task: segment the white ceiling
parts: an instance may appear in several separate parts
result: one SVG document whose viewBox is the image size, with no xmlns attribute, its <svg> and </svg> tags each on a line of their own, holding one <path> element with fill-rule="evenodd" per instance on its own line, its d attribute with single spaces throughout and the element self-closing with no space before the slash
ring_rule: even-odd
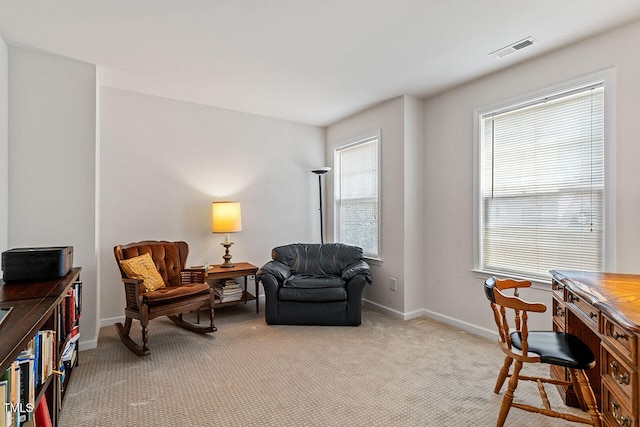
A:
<svg viewBox="0 0 640 427">
<path fill-rule="evenodd" d="M 631 21 L 640 18 L 640 0 L 240 0 L 0 0 L 0 36 L 10 45 L 36 49 L 96 64 L 101 85 L 316 125 L 324 126 L 383 100 L 404 94 L 423 98 L 486 74 Z M 523 50 L 499 59 L 489 56 L 491 52 L 530 36 L 539 42 Z"/>
</svg>

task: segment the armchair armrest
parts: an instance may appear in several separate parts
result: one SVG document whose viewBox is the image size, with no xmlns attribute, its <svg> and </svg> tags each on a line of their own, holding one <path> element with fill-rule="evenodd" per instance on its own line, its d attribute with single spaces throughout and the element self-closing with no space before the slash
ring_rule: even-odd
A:
<svg viewBox="0 0 640 427">
<path fill-rule="evenodd" d="M 354 277 L 358 275 L 363 275 L 367 282 L 367 283 L 372 284 L 372 277 L 369 265 L 363 260 L 359 260 L 350 264 L 343 269 L 341 275 L 343 280 L 348 281 Z"/>
<path fill-rule="evenodd" d="M 207 270 L 204 268 L 187 268 L 180 271 L 181 285 L 187 284 L 198 283 L 206 283 L 207 275 Z"/>
<path fill-rule="evenodd" d="M 126 307 L 133 310 L 138 311 L 142 305 L 143 293 L 144 293 L 143 280 L 139 279 L 122 278 L 122 282 L 125 289 Z"/>
<path fill-rule="evenodd" d="M 290 268 L 286 265 L 280 262 L 276 261 L 270 261 L 259 269 L 256 275 L 256 280 L 261 280 L 261 276 L 270 274 L 280 283 L 284 282 L 287 278 L 291 276 L 291 272 Z"/>
</svg>

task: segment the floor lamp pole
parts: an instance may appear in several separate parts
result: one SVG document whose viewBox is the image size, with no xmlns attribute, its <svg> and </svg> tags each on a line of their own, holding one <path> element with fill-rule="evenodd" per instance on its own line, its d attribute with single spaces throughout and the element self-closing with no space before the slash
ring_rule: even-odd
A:
<svg viewBox="0 0 640 427">
<path fill-rule="evenodd" d="M 320 222 L 320 228 L 321 242 L 323 245 L 324 241 L 323 220 L 323 210 L 322 191 L 321 176 L 326 173 L 331 169 L 328 167 L 324 167 L 322 168 L 312 170 L 312 172 L 318 175 L 319 193 L 319 200 Z"/>
</svg>

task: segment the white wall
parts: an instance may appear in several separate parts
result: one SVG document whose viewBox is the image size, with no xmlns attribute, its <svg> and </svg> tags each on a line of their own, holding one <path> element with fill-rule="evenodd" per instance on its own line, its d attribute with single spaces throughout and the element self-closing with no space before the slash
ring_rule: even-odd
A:
<svg viewBox="0 0 640 427">
<path fill-rule="evenodd" d="M 191 246 L 190 264 L 222 261 L 221 237 L 209 232 L 209 207 L 212 200 L 234 199 L 243 202 L 243 231 L 234 235 L 233 258 L 260 265 L 268 260 L 272 246 L 299 241 L 319 241 L 316 176 L 309 169 L 332 163 L 331 146 L 381 128 L 382 132 L 382 264 L 373 266 L 375 286 L 365 288 L 365 298 L 405 318 L 421 313 L 482 333 L 494 329 L 481 286 L 484 276 L 473 273 L 473 113 L 475 109 L 615 66 L 616 82 L 614 131 L 616 147 L 616 271 L 639 274 L 640 200 L 637 193 L 640 125 L 636 105 L 640 95 L 640 58 L 625 49 L 629 40 L 640 39 L 640 21 L 448 91 L 423 102 L 403 95 L 338 122 L 327 129 L 101 87 L 101 124 L 99 149 L 96 153 L 96 74 L 94 65 L 6 46 L 0 39 L 0 247 L 72 244 L 76 265 L 83 266 L 84 291 L 83 342 L 95 341 L 99 318 L 107 325 L 122 316 L 124 299 L 112 251 L 114 245 L 144 239 L 185 239 Z M 550 303 L 549 292 L 534 289 L 528 296 Z M 534 321 L 534 326 L 549 327 L 549 313 Z M 389 290 L 389 277 L 398 278 L 399 291 Z M 332 173 L 326 179 L 327 200 L 331 200 Z M 328 206 L 326 230 L 332 231 L 332 208 Z M 97 182 L 100 210 L 95 212 Z"/>
<path fill-rule="evenodd" d="M 420 165 L 422 154 L 422 102 L 406 96 L 402 96 L 390 100 L 331 125 L 327 130 L 327 154 L 329 165 L 333 166 L 333 146 L 344 143 L 376 130 L 381 129 L 381 163 L 382 169 L 381 200 L 381 251 L 382 263 L 371 264 L 374 281 L 373 286 L 365 288 L 364 298 L 403 318 L 408 311 L 416 309 L 416 303 L 407 303 L 406 298 L 418 295 L 417 306 L 422 301 L 423 285 L 415 279 L 422 271 L 421 261 L 423 257 L 422 248 L 422 177 Z M 333 228 L 333 207 L 329 203 L 327 228 L 331 234 Z M 333 173 L 328 175 L 328 201 L 333 199 Z M 391 277 L 397 278 L 398 290 L 391 292 L 389 282 Z M 419 153 L 417 159 L 410 157 Z M 415 223 L 419 217 L 420 224 Z"/>
<path fill-rule="evenodd" d="M 473 264 L 473 113 L 474 109 L 519 96 L 615 66 L 615 121 L 613 132 L 615 136 L 616 236 L 616 268 L 618 272 L 640 273 L 640 221 L 640 194 L 636 188 L 640 178 L 638 163 L 640 157 L 638 103 L 640 96 L 640 57 L 628 49 L 628 40 L 640 40 L 640 21 L 481 79 L 429 99 L 425 103 L 425 218 L 425 238 L 426 246 L 425 269 L 426 291 L 424 305 L 431 315 L 465 327 L 494 329 L 492 317 L 482 291 L 484 277 L 471 271 Z M 534 291 L 525 296 L 550 304 L 550 293 L 542 291 Z M 533 327 L 550 327 L 552 315 L 548 312 L 534 323 Z"/>
<path fill-rule="evenodd" d="M 60 57 L 9 47 L 9 175 L 8 247 L 55 246 L 73 245 L 74 249 L 74 265 L 83 267 L 83 319 L 81 323 L 81 343 L 96 343 L 96 294 L 97 286 L 95 242 L 95 155 L 96 113 L 96 66 Z"/>
<path fill-rule="evenodd" d="M 0 36 L 0 253 L 8 248 L 8 47 L 4 41 Z"/>
<path fill-rule="evenodd" d="M 225 237 L 212 234 L 210 227 L 210 203 L 217 200 L 234 200 L 242 203 L 243 231 L 232 235 L 233 244 L 231 251 L 234 261 L 248 261 L 260 267 L 270 259 L 271 249 L 277 245 L 298 242 L 319 241 L 318 189 L 316 176 L 309 171 L 325 164 L 325 132 L 323 128 L 102 87 L 101 91 L 100 188 L 100 227 L 101 315 L 105 326 L 123 317 L 124 296 L 112 250 L 115 245 L 148 239 L 185 240 L 190 246 L 189 265 L 208 263 L 221 263 L 224 250 L 220 245 Z"/>
</svg>

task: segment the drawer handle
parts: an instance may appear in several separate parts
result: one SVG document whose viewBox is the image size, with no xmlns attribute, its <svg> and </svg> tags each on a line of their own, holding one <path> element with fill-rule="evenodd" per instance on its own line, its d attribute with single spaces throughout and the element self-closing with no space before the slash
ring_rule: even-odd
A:
<svg viewBox="0 0 640 427">
<path fill-rule="evenodd" d="M 621 334 L 615 330 L 615 326 L 614 324 L 610 324 L 608 325 L 609 335 L 611 336 L 616 340 L 622 339 L 629 340 L 629 336 L 626 334 Z"/>
<path fill-rule="evenodd" d="M 573 295 L 569 295 L 569 302 L 573 303 L 578 302 L 579 302 L 579 298 Z"/>
<path fill-rule="evenodd" d="M 564 308 L 560 306 L 556 307 L 556 316 L 560 317 L 564 317 L 565 315 Z"/>
<path fill-rule="evenodd" d="M 624 334 L 621 334 L 616 331 L 614 331 L 613 336 L 613 338 L 617 340 L 619 339 L 623 339 L 628 340 L 628 335 Z"/>
<path fill-rule="evenodd" d="M 618 403 L 614 401 L 611 404 L 612 414 L 619 426 L 631 426 L 631 420 L 629 417 L 621 416 L 623 415 L 618 415 L 617 412 L 620 409 Z"/>
<path fill-rule="evenodd" d="M 589 316 L 591 319 L 599 317 L 598 316 L 598 314 L 596 313 L 590 312 Z"/>
<path fill-rule="evenodd" d="M 619 374 L 618 371 L 619 368 L 615 360 L 609 364 L 609 365 L 611 369 L 611 375 L 614 380 L 618 383 L 622 385 L 628 385 L 630 381 L 629 376 L 630 375 L 626 372 L 623 374 Z"/>
</svg>

